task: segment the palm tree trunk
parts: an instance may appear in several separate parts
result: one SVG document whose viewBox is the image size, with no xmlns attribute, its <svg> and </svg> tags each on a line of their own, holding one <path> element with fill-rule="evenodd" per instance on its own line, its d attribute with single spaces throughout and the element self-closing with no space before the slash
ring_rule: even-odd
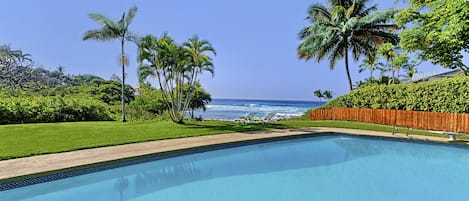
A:
<svg viewBox="0 0 469 201">
<path fill-rule="evenodd" d="M 393 67 L 392 74 L 392 84 L 395 84 L 395 71 Z"/>
<path fill-rule="evenodd" d="M 345 67 L 346 71 L 349 84 L 349 89 L 351 92 L 352 88 L 352 81 L 349 68 L 348 56 L 348 52 L 347 50 L 349 49 L 345 48 Z"/>
<path fill-rule="evenodd" d="M 121 91 L 122 107 L 122 122 L 126 122 L 125 102 L 125 68 L 124 51 L 124 38 L 122 38 L 121 41 L 121 55 L 122 73 L 122 87 Z"/>
</svg>

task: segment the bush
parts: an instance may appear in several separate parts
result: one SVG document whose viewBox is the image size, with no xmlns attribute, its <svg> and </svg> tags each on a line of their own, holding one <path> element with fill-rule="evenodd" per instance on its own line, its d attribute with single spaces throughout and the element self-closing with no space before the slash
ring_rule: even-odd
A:
<svg viewBox="0 0 469 201">
<path fill-rule="evenodd" d="M 103 81 L 100 86 L 92 85 L 67 86 L 60 85 L 54 88 L 41 91 L 39 95 L 48 96 L 74 97 L 84 97 L 88 98 L 91 97 L 99 100 L 109 105 L 119 105 L 121 102 L 121 83 L 113 81 Z M 135 91 L 130 85 L 126 85 L 124 96 L 126 104 L 134 100 L 134 95 Z M 37 96 L 38 94 L 30 93 L 29 96 Z"/>
<path fill-rule="evenodd" d="M 94 99 L 71 98 L 51 97 L 23 97 L 19 98 L 15 97 L 7 98 L 0 99 L 0 123 L 4 124 L 13 123 L 37 123 L 54 122 L 77 121 L 101 121 L 112 120 L 114 119 L 113 115 L 109 112 L 106 104 Z"/>
<path fill-rule="evenodd" d="M 128 112 L 129 118 L 134 119 L 140 119 L 144 120 L 153 119 L 158 116 L 162 117 L 166 116 L 164 114 L 167 109 L 167 107 L 162 97 L 161 91 L 151 88 L 149 88 L 144 90 L 141 94 L 135 97 L 135 100 L 130 103 L 128 107 Z"/>
<path fill-rule="evenodd" d="M 320 108 L 344 107 L 349 108 L 361 108 L 384 109 L 423 111 L 457 113 L 469 113 L 469 76 L 456 76 L 456 77 L 427 82 L 407 84 L 385 85 L 372 86 L 356 89 L 345 95 L 339 97 L 329 102 Z"/>
</svg>

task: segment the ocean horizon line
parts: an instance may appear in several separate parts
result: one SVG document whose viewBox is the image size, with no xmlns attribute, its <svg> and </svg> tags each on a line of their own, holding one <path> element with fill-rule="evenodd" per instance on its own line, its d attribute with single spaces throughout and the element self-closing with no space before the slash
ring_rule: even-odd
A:
<svg viewBox="0 0 469 201">
<path fill-rule="evenodd" d="M 235 98 L 229 97 L 215 97 L 211 99 L 214 100 L 237 100 L 254 101 L 290 101 L 307 102 L 320 102 L 319 100 L 315 100 L 301 99 L 282 99 L 264 98 L 243 98 L 233 97 Z"/>
</svg>

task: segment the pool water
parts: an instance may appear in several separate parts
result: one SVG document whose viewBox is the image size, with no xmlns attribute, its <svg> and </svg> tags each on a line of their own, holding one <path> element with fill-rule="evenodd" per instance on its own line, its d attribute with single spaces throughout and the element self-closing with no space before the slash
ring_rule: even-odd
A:
<svg viewBox="0 0 469 201">
<path fill-rule="evenodd" d="M 336 135 L 332 135 L 258 144 L 187 155 L 128 166 L 4 191 L 0 191 L 0 200 L 57 201 L 91 200 L 114 201 L 264 201 L 367 201 L 419 201 L 458 201 L 469 200 L 469 149 L 462 147 L 394 140 Z"/>
</svg>

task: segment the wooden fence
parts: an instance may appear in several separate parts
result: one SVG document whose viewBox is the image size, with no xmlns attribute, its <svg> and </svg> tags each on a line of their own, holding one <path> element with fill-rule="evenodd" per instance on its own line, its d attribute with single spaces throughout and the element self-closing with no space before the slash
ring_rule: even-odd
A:
<svg viewBox="0 0 469 201">
<path fill-rule="evenodd" d="M 364 109 L 358 108 L 335 108 L 331 109 L 321 109 L 313 110 L 310 114 L 310 120 L 340 120 L 355 121 L 388 125 L 393 125 L 418 129 L 455 132 L 462 133 L 469 133 L 469 114 L 444 113 L 434 112 L 413 111 L 397 110 Z"/>
</svg>

